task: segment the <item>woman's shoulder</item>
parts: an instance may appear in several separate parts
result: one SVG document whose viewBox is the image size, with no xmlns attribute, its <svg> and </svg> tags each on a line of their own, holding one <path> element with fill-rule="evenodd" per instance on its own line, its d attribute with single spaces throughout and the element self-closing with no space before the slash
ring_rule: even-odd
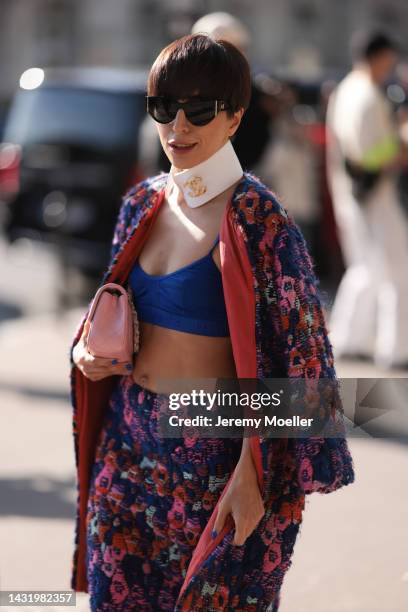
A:
<svg viewBox="0 0 408 612">
<path fill-rule="evenodd" d="M 285 223 L 291 223 L 293 220 L 280 197 L 267 185 L 257 176 L 252 172 L 245 171 L 241 191 L 237 194 L 240 207 L 246 218 L 250 223 L 262 224 L 267 218 L 269 222 L 272 216 L 278 222 Z"/>
<path fill-rule="evenodd" d="M 154 195 L 160 192 L 166 183 L 168 174 L 164 173 L 146 178 L 129 188 L 123 197 L 115 227 L 113 236 L 111 253 L 112 259 L 121 248 L 132 231 L 139 223 L 146 212 L 154 203 Z"/>
<path fill-rule="evenodd" d="M 141 204 L 145 201 L 147 201 L 154 195 L 162 190 L 166 185 L 169 173 L 161 172 L 159 174 L 146 178 L 130 187 L 124 196 L 124 200 L 134 205 L 136 203 Z"/>
</svg>

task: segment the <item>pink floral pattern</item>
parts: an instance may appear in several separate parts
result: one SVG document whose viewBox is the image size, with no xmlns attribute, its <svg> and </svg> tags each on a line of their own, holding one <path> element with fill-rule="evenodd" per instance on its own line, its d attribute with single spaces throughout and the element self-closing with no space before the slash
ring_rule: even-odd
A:
<svg viewBox="0 0 408 612">
<path fill-rule="evenodd" d="M 157 425 L 161 396 L 143 389 L 127 376 L 120 378 L 112 396 L 98 443 L 91 481 L 87 515 L 87 555 L 88 579 L 91 607 L 93 611 L 173 611 L 191 556 L 216 502 L 240 455 L 242 439 L 198 439 L 193 446 L 182 439 L 159 438 Z M 213 495 L 203 503 L 202 492 L 208 491 L 210 482 L 215 484 L 211 488 Z M 225 586 L 218 596 L 227 600 L 228 590 Z"/>
</svg>

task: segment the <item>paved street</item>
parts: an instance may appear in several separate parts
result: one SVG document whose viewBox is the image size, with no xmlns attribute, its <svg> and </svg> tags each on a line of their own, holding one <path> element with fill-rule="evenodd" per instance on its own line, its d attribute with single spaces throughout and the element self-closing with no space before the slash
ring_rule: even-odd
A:
<svg viewBox="0 0 408 612">
<path fill-rule="evenodd" d="M 53 281 L 57 272 L 49 255 L 27 246 L 12 253 L 0 241 L 0 272 L 4 281 L 0 294 L 0 344 L 1 348 L 0 385 L 1 418 L 0 441 L 0 585 L 3 590 L 68 590 L 74 529 L 74 462 L 71 432 L 71 412 L 68 399 L 68 350 L 71 339 L 84 308 L 71 309 L 64 317 L 53 312 Z M 407 524 L 408 486 L 408 446 L 386 439 L 373 439 L 361 433 L 348 439 L 355 463 L 356 483 L 329 495 L 315 494 L 307 498 L 306 511 L 290 569 L 284 581 L 281 612 L 406 612 L 408 608 L 408 529 Z M 337 363 L 339 376 L 381 377 L 388 374 L 374 369 L 369 363 Z M 78 595 L 77 610 L 87 610 L 87 595 Z M 392 377 L 406 376 L 407 372 L 394 372 Z"/>
</svg>

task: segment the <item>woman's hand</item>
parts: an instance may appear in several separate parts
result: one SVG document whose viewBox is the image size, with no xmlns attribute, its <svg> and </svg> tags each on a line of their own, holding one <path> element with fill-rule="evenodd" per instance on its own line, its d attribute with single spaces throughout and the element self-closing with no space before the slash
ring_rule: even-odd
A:
<svg viewBox="0 0 408 612">
<path fill-rule="evenodd" d="M 214 538 L 221 531 L 224 526 L 227 515 L 231 514 L 234 520 L 235 526 L 234 545 L 242 545 L 256 527 L 261 519 L 265 515 L 265 510 L 259 488 L 256 471 L 251 459 L 247 461 L 240 461 L 236 466 L 233 478 L 228 489 L 219 506 L 213 532 Z"/>
<path fill-rule="evenodd" d="M 72 355 L 74 363 L 83 374 L 92 381 L 98 381 L 106 377 L 113 375 L 128 375 L 132 373 L 133 368 L 133 364 L 116 364 L 113 360 L 106 358 L 94 357 L 87 349 L 85 338 L 89 329 L 89 322 L 86 320 L 82 335 L 78 342 L 74 347 Z"/>
</svg>

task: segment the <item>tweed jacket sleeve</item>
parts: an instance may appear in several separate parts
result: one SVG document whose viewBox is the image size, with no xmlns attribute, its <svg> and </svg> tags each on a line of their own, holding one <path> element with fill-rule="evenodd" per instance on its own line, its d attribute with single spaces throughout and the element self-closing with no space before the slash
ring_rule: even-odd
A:
<svg viewBox="0 0 408 612">
<path fill-rule="evenodd" d="M 123 197 L 113 234 L 111 249 L 111 263 L 109 267 L 111 267 L 119 251 L 124 244 L 128 235 L 130 234 L 132 228 L 136 222 L 135 214 L 136 210 L 136 203 L 143 194 L 147 185 L 147 181 L 142 181 L 129 189 Z M 134 221 L 132 224 L 132 217 Z"/>
<path fill-rule="evenodd" d="M 241 201 L 241 222 L 245 223 L 250 258 L 254 272 L 257 316 L 258 378 L 298 378 L 311 379 L 330 379 L 331 394 L 329 410 L 338 429 L 338 422 L 343 423 L 343 413 L 334 364 L 332 347 L 330 343 L 313 263 L 302 234 L 292 217 L 269 189 L 258 184 L 255 189 L 247 192 L 245 202 Z M 319 492 L 328 493 L 354 481 L 354 471 L 351 457 L 345 437 L 337 434 L 332 437 L 289 438 L 287 446 L 295 458 L 298 480 L 305 493 Z"/>
<path fill-rule="evenodd" d="M 330 379 L 330 404 L 332 422 L 338 424 L 343 415 L 342 407 L 336 377 L 332 348 L 329 338 L 318 290 L 318 284 L 305 241 L 293 219 L 289 218 L 287 223 L 283 224 L 274 239 L 273 294 L 271 312 L 271 316 L 278 333 L 283 350 L 281 358 L 288 377 L 297 377 L 319 379 Z M 300 438 L 290 440 L 295 448 L 299 481 L 305 493 L 319 492 L 328 493 L 354 481 L 354 472 L 351 455 L 345 437 L 339 436 L 337 431 L 336 436 Z M 328 406 L 324 406 L 322 410 L 327 411 Z M 328 401 L 321 398 L 321 403 Z"/>
</svg>

